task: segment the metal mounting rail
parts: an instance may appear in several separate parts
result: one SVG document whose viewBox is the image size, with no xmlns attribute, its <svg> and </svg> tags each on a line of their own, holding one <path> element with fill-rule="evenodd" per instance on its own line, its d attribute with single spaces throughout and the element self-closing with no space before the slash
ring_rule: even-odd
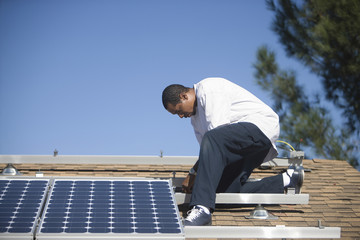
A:
<svg viewBox="0 0 360 240">
<path fill-rule="evenodd" d="M 309 194 L 273 194 L 251 193 L 217 193 L 216 196 L 216 204 L 309 204 Z M 191 194 L 179 193 L 175 193 L 175 197 L 177 204 L 182 204 L 190 202 Z"/>
<path fill-rule="evenodd" d="M 257 238 L 265 238 L 269 239 L 274 238 L 291 238 L 295 239 L 304 238 L 340 238 L 341 234 L 341 228 L 339 227 L 291 227 L 280 226 L 272 227 L 246 227 L 224 226 L 187 226 L 184 228 L 186 239 L 195 238 L 199 238 L 214 239 L 218 238 L 225 239 Z"/>
</svg>

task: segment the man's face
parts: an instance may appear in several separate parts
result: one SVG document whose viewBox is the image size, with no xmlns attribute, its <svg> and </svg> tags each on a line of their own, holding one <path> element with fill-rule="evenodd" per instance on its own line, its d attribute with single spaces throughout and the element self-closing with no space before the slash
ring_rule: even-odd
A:
<svg viewBox="0 0 360 240">
<path fill-rule="evenodd" d="M 180 103 L 176 104 L 175 106 L 171 104 L 168 104 L 167 109 L 170 113 L 178 115 L 181 118 L 185 117 L 186 118 L 190 117 L 194 115 L 195 115 L 195 103 L 193 98 L 185 93 L 184 93 L 180 95 Z"/>
</svg>

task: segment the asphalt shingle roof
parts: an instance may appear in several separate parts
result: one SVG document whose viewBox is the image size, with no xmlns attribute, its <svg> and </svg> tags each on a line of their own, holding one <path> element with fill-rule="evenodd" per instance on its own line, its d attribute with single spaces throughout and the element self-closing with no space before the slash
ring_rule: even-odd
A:
<svg viewBox="0 0 360 240">
<path fill-rule="evenodd" d="M 279 218 L 276 220 L 254 220 L 245 218 L 254 208 L 254 206 L 244 205 L 224 205 L 218 206 L 213 215 L 213 225 L 222 226 L 271 226 L 282 225 L 294 227 L 317 227 L 320 219 L 322 225 L 326 227 L 341 227 L 341 239 L 360 239 L 360 173 L 345 161 L 316 159 L 312 160 L 304 160 L 303 164 L 306 171 L 304 185 L 302 189 L 302 193 L 306 193 L 310 195 L 309 204 L 299 205 L 269 205 L 264 207 Z M 181 165 L 177 166 L 171 165 L 105 165 L 83 164 L 14 164 L 17 169 L 25 176 L 34 176 L 37 171 L 41 170 L 45 177 L 61 176 L 104 177 L 151 177 L 158 178 L 160 177 L 169 178 L 173 177 L 174 170 L 177 177 L 185 177 L 188 171 L 191 166 Z M 281 167 L 274 167 L 276 168 L 261 170 L 256 168 L 251 177 L 254 178 L 260 178 L 277 174 L 285 169 Z M 180 206 L 180 210 L 184 215 L 187 210 L 186 206 Z M 7 164 L 0 164 L 2 170 Z"/>
</svg>

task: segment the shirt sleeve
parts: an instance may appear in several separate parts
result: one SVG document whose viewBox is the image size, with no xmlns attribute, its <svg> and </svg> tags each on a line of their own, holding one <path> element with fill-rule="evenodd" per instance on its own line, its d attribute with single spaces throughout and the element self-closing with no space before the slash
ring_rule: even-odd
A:
<svg viewBox="0 0 360 240">
<path fill-rule="evenodd" d="M 230 124 L 230 117 L 231 105 L 230 96 L 220 92 L 210 92 L 212 93 L 207 93 L 204 97 L 204 102 L 205 116 L 207 125 L 207 129 L 208 131 L 215 128 L 219 126 Z"/>
<path fill-rule="evenodd" d="M 203 135 L 198 131 L 195 130 L 194 133 L 195 131 L 195 135 L 197 140 L 200 146 L 202 139 Z"/>
</svg>

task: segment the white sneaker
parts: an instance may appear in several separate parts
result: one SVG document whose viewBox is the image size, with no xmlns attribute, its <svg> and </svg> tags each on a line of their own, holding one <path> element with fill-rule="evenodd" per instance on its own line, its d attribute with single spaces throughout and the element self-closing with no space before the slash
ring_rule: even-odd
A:
<svg viewBox="0 0 360 240">
<path fill-rule="evenodd" d="M 189 212 L 188 210 L 188 216 L 185 218 L 184 223 L 185 226 L 200 226 L 211 225 L 211 213 L 206 213 L 204 209 L 198 206 L 194 206 Z"/>
</svg>

